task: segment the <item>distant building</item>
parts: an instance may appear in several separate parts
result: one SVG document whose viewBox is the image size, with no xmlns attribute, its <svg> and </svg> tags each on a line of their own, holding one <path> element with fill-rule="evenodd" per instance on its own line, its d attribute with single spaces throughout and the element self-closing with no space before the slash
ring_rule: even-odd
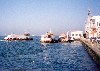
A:
<svg viewBox="0 0 100 71">
<path fill-rule="evenodd" d="M 100 16 L 91 16 L 90 13 L 91 15 L 90 11 L 89 11 L 87 20 L 85 24 L 85 30 L 86 38 L 87 38 L 100 37 Z"/>
<path fill-rule="evenodd" d="M 72 31 L 71 34 L 71 40 L 78 39 L 81 37 L 83 37 L 83 31 Z"/>
</svg>

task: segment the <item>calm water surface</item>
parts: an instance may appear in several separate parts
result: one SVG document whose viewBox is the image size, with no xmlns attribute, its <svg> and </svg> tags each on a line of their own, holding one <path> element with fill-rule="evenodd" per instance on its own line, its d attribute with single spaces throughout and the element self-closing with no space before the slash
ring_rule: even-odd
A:
<svg viewBox="0 0 100 71">
<path fill-rule="evenodd" d="M 5 37 L 0 37 L 0 71 L 100 71 L 85 49 L 84 46 L 80 45 L 82 44 L 78 42 L 74 43 L 76 42 L 70 43 L 51 43 L 53 44 L 40 43 L 40 37 L 33 37 L 34 40 L 30 41 L 9 41 L 11 42 L 5 41 L 2 39 Z"/>
</svg>

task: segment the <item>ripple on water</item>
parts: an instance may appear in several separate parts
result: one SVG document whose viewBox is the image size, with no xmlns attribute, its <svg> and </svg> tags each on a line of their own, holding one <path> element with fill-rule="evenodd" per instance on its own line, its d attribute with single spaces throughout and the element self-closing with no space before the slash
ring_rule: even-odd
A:
<svg viewBox="0 0 100 71">
<path fill-rule="evenodd" d="M 88 54 L 84 48 L 81 44 L 82 43 L 53 43 L 49 44 L 45 43 L 40 43 L 40 37 L 34 37 L 34 40 L 30 41 L 9 41 L 11 42 L 5 41 L 0 41 L 0 70 L 5 71 L 99 71 L 99 70 L 96 66 L 96 65 L 89 55 Z"/>
</svg>

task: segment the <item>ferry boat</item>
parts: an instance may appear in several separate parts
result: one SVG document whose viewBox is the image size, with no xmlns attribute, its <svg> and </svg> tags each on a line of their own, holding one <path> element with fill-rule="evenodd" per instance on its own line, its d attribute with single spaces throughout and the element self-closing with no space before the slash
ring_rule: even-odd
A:
<svg viewBox="0 0 100 71">
<path fill-rule="evenodd" d="M 68 42 L 68 35 L 65 34 L 65 33 L 61 33 L 63 34 L 60 34 L 59 38 L 59 42 Z"/>
<path fill-rule="evenodd" d="M 54 39 L 54 35 L 52 31 L 51 33 L 51 29 L 49 33 L 48 31 L 45 35 L 41 35 L 41 40 L 40 41 L 44 43 L 56 43 L 58 41 Z"/>
<path fill-rule="evenodd" d="M 10 40 L 8 41 L 15 40 L 33 40 L 33 38 L 31 38 L 29 33 L 26 33 L 22 35 L 11 33 L 13 34 L 11 34 L 4 38 L 4 40 Z"/>
</svg>

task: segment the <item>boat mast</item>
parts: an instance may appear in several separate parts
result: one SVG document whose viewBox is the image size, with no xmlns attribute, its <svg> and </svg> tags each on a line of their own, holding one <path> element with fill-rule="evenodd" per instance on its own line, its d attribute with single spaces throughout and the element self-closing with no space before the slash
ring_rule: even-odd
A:
<svg viewBox="0 0 100 71">
<path fill-rule="evenodd" d="M 50 29 L 50 34 L 51 32 L 51 27 Z"/>
</svg>

